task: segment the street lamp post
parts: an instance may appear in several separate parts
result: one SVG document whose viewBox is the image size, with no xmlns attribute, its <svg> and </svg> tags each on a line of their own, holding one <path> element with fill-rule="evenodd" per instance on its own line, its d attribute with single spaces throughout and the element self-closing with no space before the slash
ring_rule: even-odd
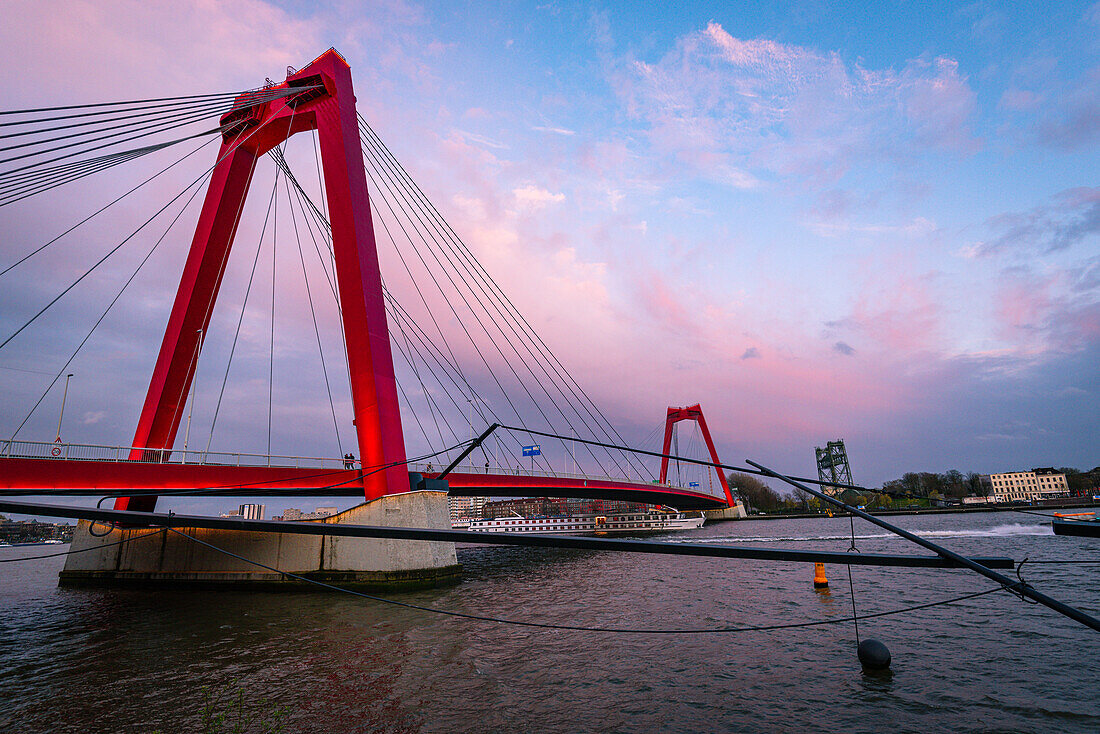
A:
<svg viewBox="0 0 1100 734">
<path fill-rule="evenodd" d="M 63 394 L 63 398 L 60 411 L 59 420 L 55 442 L 57 443 L 61 443 L 61 433 L 62 423 L 67 396 L 67 392 L 70 378 L 74 376 L 72 373 L 66 375 L 66 381 Z"/>
</svg>

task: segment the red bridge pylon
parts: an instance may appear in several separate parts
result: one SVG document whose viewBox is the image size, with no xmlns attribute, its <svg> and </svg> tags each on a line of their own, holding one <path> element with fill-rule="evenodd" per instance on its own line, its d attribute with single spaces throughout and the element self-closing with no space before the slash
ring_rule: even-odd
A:
<svg viewBox="0 0 1100 734">
<path fill-rule="evenodd" d="M 296 94 L 236 109 L 221 118 L 223 141 L 220 148 L 135 435 L 131 460 L 167 457 L 175 439 L 195 372 L 195 357 L 205 337 L 257 159 L 297 132 L 317 130 L 330 219 L 360 459 L 367 474 L 362 479 L 366 501 L 409 489 L 408 474 L 391 349 L 349 65 L 332 48 L 273 89 L 302 89 Z M 115 509 L 153 511 L 156 496 L 117 498 Z"/>
<path fill-rule="evenodd" d="M 686 420 L 692 420 L 699 424 L 704 440 L 709 451 L 712 462 L 716 464 L 720 463 L 708 428 L 699 403 L 688 407 L 669 407 L 667 413 L 662 452 L 666 456 L 662 457 L 659 480 L 662 485 L 666 483 L 669 460 L 668 456 L 671 444 L 673 427 L 675 423 Z M 715 467 L 728 506 L 734 506 L 735 502 L 723 471 L 719 468 Z"/>
</svg>

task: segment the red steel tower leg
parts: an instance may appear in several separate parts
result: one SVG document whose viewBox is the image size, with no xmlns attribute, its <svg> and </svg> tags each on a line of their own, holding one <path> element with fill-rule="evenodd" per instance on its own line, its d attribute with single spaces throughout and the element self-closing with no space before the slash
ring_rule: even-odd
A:
<svg viewBox="0 0 1100 734">
<path fill-rule="evenodd" d="M 669 460 L 667 456 L 670 450 L 673 427 L 675 423 L 685 420 L 693 420 L 699 424 L 705 442 L 709 451 L 712 462 L 716 464 L 720 463 L 711 436 L 699 404 L 683 408 L 668 407 L 662 452 L 666 456 L 662 457 L 659 478 L 661 485 L 666 483 Z M 715 466 L 720 484 L 723 489 L 728 506 L 734 506 L 735 502 L 723 471 Z"/>
<path fill-rule="evenodd" d="M 154 449 L 169 449 L 174 441 L 194 374 L 201 335 L 206 334 L 232 242 L 257 159 L 252 151 L 223 142 L 209 186 L 189 253 L 132 445 Z M 115 509 L 142 511 L 151 511 L 155 508 L 156 496 L 116 498 Z M 165 452 L 133 450 L 130 460 L 155 460 L 159 457 L 168 458 Z"/>
<path fill-rule="evenodd" d="M 194 374 L 200 335 L 205 336 L 257 158 L 297 132 L 317 129 L 327 194 L 339 291 L 350 372 L 353 409 L 362 466 L 365 500 L 408 490 L 408 476 L 395 379 L 350 70 L 343 58 L 332 49 L 273 89 L 301 90 L 281 98 L 239 109 L 223 117 L 223 143 L 202 210 L 136 432 L 131 460 L 166 459 L 176 436 Z M 115 501 L 116 509 L 152 511 L 157 497 L 121 498 Z"/>
</svg>

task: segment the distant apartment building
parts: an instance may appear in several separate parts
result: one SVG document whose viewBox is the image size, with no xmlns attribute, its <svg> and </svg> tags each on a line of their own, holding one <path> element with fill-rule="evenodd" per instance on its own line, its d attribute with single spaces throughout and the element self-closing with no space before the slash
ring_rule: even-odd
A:
<svg viewBox="0 0 1100 734">
<path fill-rule="evenodd" d="M 244 519 L 263 520 L 265 512 L 265 505 L 261 504 L 243 504 L 239 506 L 238 515 L 239 516 Z"/>
<path fill-rule="evenodd" d="M 278 521 L 304 521 L 322 519 L 337 514 L 338 510 L 336 506 L 327 506 L 325 507 L 318 507 L 313 513 L 306 513 L 297 508 L 287 508 L 282 515 L 274 516 L 271 520 Z"/>
<path fill-rule="evenodd" d="M 67 524 L 44 523 L 33 519 L 25 520 L 11 520 L 0 514 L 0 544 L 35 542 L 46 540 L 62 540 L 68 543 L 72 538 L 74 526 Z"/>
<path fill-rule="evenodd" d="M 1030 471 L 1001 473 L 985 475 L 980 475 L 980 481 L 985 495 L 989 496 L 994 502 L 1031 501 L 1068 496 L 1069 490 L 1065 474 L 1051 468 L 1037 468 Z"/>
<path fill-rule="evenodd" d="M 481 518 L 488 499 L 487 497 L 448 497 L 448 501 L 450 510 L 450 517 L 452 524 L 460 521 Z"/>
</svg>

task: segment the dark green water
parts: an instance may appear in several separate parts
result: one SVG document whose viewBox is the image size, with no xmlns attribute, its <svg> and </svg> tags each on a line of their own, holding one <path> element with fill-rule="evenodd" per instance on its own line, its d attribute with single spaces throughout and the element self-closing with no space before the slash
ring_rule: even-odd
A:
<svg viewBox="0 0 1100 734">
<path fill-rule="evenodd" d="M 266 718 L 282 706 L 290 732 L 497 732 L 932 731 L 1100 732 L 1100 634 L 1005 593 L 860 623 L 860 634 L 884 641 L 894 656 L 892 677 L 869 677 L 859 670 L 851 621 L 817 628 L 731 634 L 649 635 L 551 631 L 463 620 L 402 609 L 332 593 L 147 592 L 57 589 L 55 579 L 63 558 L 0 564 L 0 732 L 199 732 L 205 688 L 224 712 L 239 692 L 247 713 Z M 497 547 L 460 548 L 466 579 L 457 587 L 393 597 L 445 609 L 524 620 L 646 629 L 763 625 L 850 617 L 852 600 L 844 567 L 827 567 L 832 590 L 815 594 L 808 565 L 639 556 Z M 1100 540 L 1055 537 L 1038 517 L 1006 513 L 895 518 L 897 522 L 963 554 L 1100 561 Z M 852 574 L 860 613 L 891 610 L 989 588 L 994 584 L 966 571 L 855 569 Z M 778 547 L 848 548 L 848 519 L 721 523 L 667 539 Z M 1100 565 L 1027 565 L 1023 576 L 1039 589 L 1096 615 L 1100 613 Z M 857 520 L 857 544 L 864 552 L 924 552 Z M 0 549 L 0 559 L 54 552 L 67 546 Z"/>
</svg>

